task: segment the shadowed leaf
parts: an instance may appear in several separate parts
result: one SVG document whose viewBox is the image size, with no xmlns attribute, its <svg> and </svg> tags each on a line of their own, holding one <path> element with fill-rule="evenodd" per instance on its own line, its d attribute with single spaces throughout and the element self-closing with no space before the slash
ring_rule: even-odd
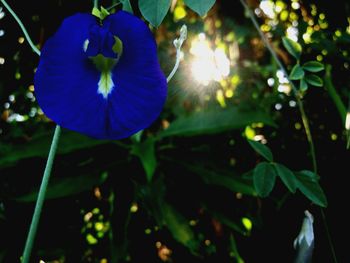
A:
<svg viewBox="0 0 350 263">
<path fill-rule="evenodd" d="M 190 8 L 201 16 L 204 16 L 212 7 L 215 4 L 216 0 L 184 0 L 185 4 Z"/>
<path fill-rule="evenodd" d="M 323 191 L 318 182 L 318 176 L 313 173 L 309 171 L 302 171 L 298 172 L 295 172 L 295 173 L 297 180 L 297 188 L 309 199 L 314 203 L 320 206 L 325 207 L 327 206 L 327 199 Z"/>
<path fill-rule="evenodd" d="M 196 113 L 186 117 L 182 117 L 177 119 L 170 124 L 169 128 L 159 133 L 158 137 L 179 136 L 191 136 L 209 134 L 214 134 L 237 129 L 243 128 L 250 124 L 259 122 L 268 125 L 276 127 L 275 123 L 269 115 L 261 111 L 244 111 L 237 108 L 230 108 L 230 109 L 214 111 L 204 111 Z"/>
<path fill-rule="evenodd" d="M 35 157 L 47 157 L 50 147 L 52 139 L 53 132 L 49 132 L 34 137 L 26 143 L 19 145 L 11 145 L 1 146 L 2 150 L 0 150 L 0 167 L 7 167 L 13 165 L 18 161 L 22 159 L 30 158 Z M 105 140 L 98 140 L 90 138 L 81 134 L 65 130 L 63 130 L 60 139 L 57 151 L 58 154 L 65 154 L 81 149 L 88 148 L 103 144 L 111 143 L 111 141 Z"/>
<path fill-rule="evenodd" d="M 275 184 L 276 174 L 273 164 L 272 164 L 265 162 L 261 162 L 255 167 L 253 177 L 254 185 L 257 192 L 259 196 L 263 197 L 267 197 L 269 195 L 273 188 Z"/>
<path fill-rule="evenodd" d="M 142 14 L 145 18 L 146 20 L 150 22 L 153 26 L 158 27 L 161 23 L 166 15 L 170 7 L 171 1 L 172 0 L 141 0 L 143 1 L 139 1 L 139 7 Z"/>
<path fill-rule="evenodd" d="M 299 60 L 301 55 L 302 49 L 301 45 L 298 43 L 294 41 L 289 38 L 285 37 L 283 37 L 282 40 L 284 46 L 288 52 L 290 54 L 295 58 L 298 60 Z"/>
<path fill-rule="evenodd" d="M 132 150 L 131 151 L 134 155 L 138 156 L 143 166 L 146 173 L 147 179 L 149 181 L 151 181 L 153 177 L 157 164 L 157 162 L 155 152 L 155 139 L 153 138 L 148 138 L 148 139 L 142 142 L 133 144 Z"/>
<path fill-rule="evenodd" d="M 293 193 L 297 192 L 296 191 L 296 187 L 297 183 L 296 182 L 297 180 L 293 172 L 285 166 L 281 164 L 275 163 L 274 166 L 278 175 L 289 190 L 290 191 Z"/>
<path fill-rule="evenodd" d="M 259 154 L 265 158 L 267 160 L 271 162 L 273 161 L 273 155 L 271 151 L 267 146 L 263 144 L 252 140 L 248 140 L 248 142 L 253 149 Z"/>
</svg>

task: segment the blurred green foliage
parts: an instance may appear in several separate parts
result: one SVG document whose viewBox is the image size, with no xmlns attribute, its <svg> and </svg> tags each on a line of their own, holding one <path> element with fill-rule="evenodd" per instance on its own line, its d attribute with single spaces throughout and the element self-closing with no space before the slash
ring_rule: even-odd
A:
<svg viewBox="0 0 350 263">
<path fill-rule="evenodd" d="M 308 1 L 248 1 L 259 20 L 261 28 L 286 67 L 298 93 L 293 92 L 290 84 L 271 57 L 239 2 L 204 0 L 200 3 L 188 0 L 169 1 L 131 0 L 122 2 L 122 8 L 142 17 L 152 25 L 159 47 L 159 58 L 165 73 L 169 73 L 175 61 L 175 49 L 172 44 L 182 24 L 188 26 L 188 37 L 182 49 L 183 55 L 179 70 L 169 85 L 168 101 L 159 119 L 149 128 L 127 139 L 119 141 L 104 141 L 92 139 L 67 130 L 62 133 L 33 257 L 36 262 L 143 262 L 289 262 L 293 259 L 292 241 L 298 232 L 303 210 L 310 209 L 321 222 L 321 214 L 315 205 L 326 207 L 331 229 L 342 234 L 339 203 L 344 200 L 337 197 L 337 193 L 344 193 L 346 188 L 341 179 L 341 170 L 347 171 L 349 130 L 345 123 L 349 98 L 350 28 L 349 3 L 341 0 L 332 10 L 328 3 Z M 16 262 L 20 256 L 53 132 L 54 125 L 39 109 L 34 96 L 33 76 L 38 59 L 30 49 L 13 19 L 2 8 L 0 35 L 0 100 L 1 104 L 0 137 L 0 262 Z M 27 10 L 18 2 L 11 3 L 39 47 L 57 28 L 64 17 L 77 12 L 90 12 L 92 4 L 86 1 L 57 1 L 34 1 Z M 295 96 L 301 99 L 305 105 L 316 147 L 316 154 L 319 168 L 317 174 L 313 169 L 307 141 Z M 331 262 L 331 252 L 321 226 L 318 222 L 316 262 Z M 340 263 L 346 251 L 340 242 L 335 241 Z M 105 8 L 117 2 L 100 1 Z M 16 242 L 8 242 L 15 235 Z M 340 18 L 334 21 L 334 12 Z"/>
</svg>

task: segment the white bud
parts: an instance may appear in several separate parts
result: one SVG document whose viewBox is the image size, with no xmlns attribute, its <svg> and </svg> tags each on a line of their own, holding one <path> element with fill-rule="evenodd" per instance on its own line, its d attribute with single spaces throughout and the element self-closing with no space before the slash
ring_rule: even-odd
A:
<svg viewBox="0 0 350 263">
<path fill-rule="evenodd" d="M 305 217 L 303 221 L 300 233 L 294 241 L 294 248 L 296 248 L 301 244 L 303 239 L 304 239 L 309 247 L 311 246 L 314 240 L 313 223 L 314 219 L 312 215 L 309 211 L 306 210 L 304 213 L 305 213 Z"/>
</svg>

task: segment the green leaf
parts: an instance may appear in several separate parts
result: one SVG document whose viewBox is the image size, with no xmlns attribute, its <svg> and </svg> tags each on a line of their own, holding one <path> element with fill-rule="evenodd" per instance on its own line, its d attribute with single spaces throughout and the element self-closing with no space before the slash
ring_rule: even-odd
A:
<svg viewBox="0 0 350 263">
<path fill-rule="evenodd" d="M 308 89 L 308 85 L 304 78 L 300 80 L 300 87 L 299 87 L 301 91 L 306 91 Z"/>
<path fill-rule="evenodd" d="M 256 194 L 255 188 L 253 187 L 253 183 L 251 179 L 241 177 L 232 175 L 230 176 L 226 173 L 225 173 L 218 171 L 212 171 L 201 168 L 198 168 L 196 172 L 200 172 L 200 175 L 203 179 L 206 184 L 220 186 L 226 188 L 231 191 L 249 195 L 251 195 L 255 196 Z"/>
<path fill-rule="evenodd" d="M 311 171 L 307 170 L 302 170 L 298 172 L 300 173 L 299 174 L 306 176 L 308 179 L 309 180 L 310 180 L 317 183 L 319 182 L 320 178 L 319 176 Z"/>
<path fill-rule="evenodd" d="M 255 188 L 259 196 L 263 197 L 267 197 L 269 195 L 273 188 L 275 184 L 276 174 L 276 172 L 273 165 L 269 163 L 265 162 L 261 162 L 255 167 L 253 175 L 253 180 Z"/>
<path fill-rule="evenodd" d="M 233 235 L 231 233 L 230 238 L 230 245 L 229 243 L 230 253 L 231 251 L 233 253 L 233 257 L 236 259 L 237 263 L 244 263 L 244 261 L 242 257 L 241 257 L 237 248 L 236 242 Z"/>
<path fill-rule="evenodd" d="M 139 6 L 141 13 L 147 21 L 149 21 L 153 26 L 158 27 L 161 23 L 166 15 L 170 7 L 171 1 L 172 0 L 140 0 L 139 2 Z"/>
<path fill-rule="evenodd" d="M 212 7 L 215 4 L 216 0 L 184 0 L 185 4 L 191 9 L 197 13 L 201 16 L 204 16 Z"/>
<path fill-rule="evenodd" d="M 297 180 L 293 172 L 285 166 L 281 164 L 275 163 L 274 162 L 274 166 L 278 175 L 289 190 L 290 192 L 295 193 L 296 191 L 297 184 Z"/>
<path fill-rule="evenodd" d="M 46 158 L 48 154 L 51 143 L 53 132 L 49 132 L 35 136 L 27 143 L 16 145 L 15 146 L 9 145 L 2 145 L 0 148 L 0 167 L 7 167 L 13 165 L 18 161 L 22 159 L 37 157 L 42 157 Z M 58 154 L 64 154 L 69 153 L 73 151 L 92 147 L 103 144 L 111 143 L 111 141 L 105 140 L 97 140 L 71 131 L 63 130 L 60 139 L 57 151 Z"/>
<path fill-rule="evenodd" d="M 305 74 L 305 73 L 302 67 L 301 68 L 299 64 L 296 64 L 293 68 L 289 76 L 290 80 L 298 80 L 303 78 Z"/>
<path fill-rule="evenodd" d="M 158 137 L 179 136 L 192 136 L 210 134 L 215 134 L 236 129 L 243 128 L 253 123 L 264 123 L 264 124 L 276 127 L 275 123 L 269 115 L 261 111 L 244 111 L 237 108 L 232 108 L 228 109 L 211 111 L 204 111 L 198 112 L 186 117 L 181 117 L 177 119 L 170 124 L 169 128 L 159 133 Z"/>
<path fill-rule="evenodd" d="M 109 15 L 110 15 L 109 11 L 102 6 L 101 7 L 100 19 L 102 20 L 104 19 Z"/>
<path fill-rule="evenodd" d="M 243 235 L 247 235 L 247 232 L 245 228 L 241 223 L 237 223 L 227 216 L 221 213 L 208 208 L 208 206 L 205 206 L 205 208 L 212 216 L 223 224 L 235 231 Z"/>
<path fill-rule="evenodd" d="M 265 158 L 267 160 L 271 162 L 273 161 L 273 155 L 271 151 L 267 146 L 263 144 L 252 140 L 248 140 L 248 142 L 253 149 L 259 154 Z"/>
<path fill-rule="evenodd" d="M 52 178 L 48 186 L 45 198 L 48 199 L 53 199 L 60 198 L 77 194 L 81 193 L 85 191 L 92 190 L 94 186 L 102 184 L 107 178 L 107 173 L 100 174 L 96 173 L 86 175 L 63 178 Z M 34 202 L 37 200 L 39 189 L 32 189 L 34 190 L 30 193 L 18 197 L 14 199 L 19 202 Z"/>
<path fill-rule="evenodd" d="M 96 16 L 97 18 L 101 18 L 101 13 L 99 9 L 95 7 L 93 7 L 92 11 L 92 15 Z"/>
<path fill-rule="evenodd" d="M 234 175 L 230 170 L 230 172 L 226 171 L 220 171 L 212 169 L 204 168 L 199 165 L 186 163 L 174 160 L 169 160 L 175 163 L 184 167 L 190 171 L 200 176 L 206 184 L 220 186 L 234 192 L 238 192 L 243 194 L 256 196 L 256 193 L 251 177 L 244 178 L 241 176 Z"/>
<path fill-rule="evenodd" d="M 288 52 L 290 54 L 295 58 L 298 60 L 299 60 L 301 55 L 302 49 L 301 45 L 298 43 L 294 41 L 289 38 L 285 37 L 283 37 L 282 40 L 284 46 Z"/>
<path fill-rule="evenodd" d="M 169 230 L 174 238 L 176 240 L 187 247 L 193 252 L 197 250 L 199 243 L 195 240 L 195 236 L 193 231 L 189 225 L 188 220 L 177 211 L 174 207 L 164 201 L 160 208 L 162 212 L 163 222 Z"/>
<path fill-rule="evenodd" d="M 131 4 L 130 5 L 130 0 L 120 0 L 120 1 L 122 4 L 122 10 L 123 10 L 132 14 L 133 14 L 133 10 Z"/>
<path fill-rule="evenodd" d="M 132 148 L 131 153 L 139 157 L 140 160 L 143 166 L 146 173 L 147 179 L 149 182 L 152 180 L 157 164 L 156 156 L 155 151 L 155 139 L 153 138 L 148 138 L 148 139 L 140 143 L 134 143 Z"/>
<path fill-rule="evenodd" d="M 323 85 L 323 81 L 319 76 L 312 74 L 311 75 L 307 75 L 305 76 L 305 80 L 308 84 L 318 87 L 322 87 Z"/>
<path fill-rule="evenodd" d="M 315 61 L 310 61 L 305 63 L 304 63 L 302 67 L 303 67 L 304 70 L 311 72 L 318 72 L 324 70 L 324 65 L 322 63 Z"/>
<path fill-rule="evenodd" d="M 309 171 L 302 171 L 298 172 L 295 172 L 296 177 L 297 179 L 296 184 L 297 182 L 297 188 L 309 199 L 314 203 L 320 206 L 325 207 L 327 206 L 327 199 L 323 191 L 318 182 L 318 176 L 313 173 Z"/>
<path fill-rule="evenodd" d="M 195 253 L 198 248 L 199 244 L 195 237 L 195 235 L 186 218 L 175 209 L 172 205 L 168 203 L 164 200 L 165 190 L 165 186 L 163 181 L 161 177 L 145 185 L 139 186 L 137 187 L 138 198 L 142 201 L 145 208 L 153 217 L 156 221 L 159 226 L 166 226 L 174 238 L 176 240 L 187 247 L 193 252 Z"/>
</svg>

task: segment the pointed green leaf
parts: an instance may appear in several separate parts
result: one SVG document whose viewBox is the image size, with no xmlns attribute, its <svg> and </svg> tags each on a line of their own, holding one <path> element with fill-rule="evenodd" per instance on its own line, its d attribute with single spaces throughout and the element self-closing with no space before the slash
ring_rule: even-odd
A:
<svg viewBox="0 0 350 263">
<path fill-rule="evenodd" d="M 297 188 L 309 199 L 314 203 L 320 206 L 325 207 L 327 206 L 327 199 L 323 191 L 318 182 L 318 180 L 317 175 L 309 171 L 301 171 L 295 173 L 297 179 L 296 184 L 297 182 Z"/>
<path fill-rule="evenodd" d="M 87 175 L 70 177 L 66 178 L 53 178 L 48 187 L 45 198 L 48 199 L 53 199 L 65 197 L 81 193 L 85 191 L 92 190 L 94 186 L 102 184 L 107 178 L 107 173 L 99 174 L 93 173 Z M 20 202 L 33 202 L 37 201 L 39 189 L 33 189 L 33 191 L 25 195 L 20 196 L 14 199 Z"/>
<path fill-rule="evenodd" d="M 149 21 L 153 26 L 158 27 L 161 23 L 166 15 L 170 7 L 171 1 L 172 0 L 143 0 L 138 2 L 141 13 L 147 21 Z"/>
<path fill-rule="evenodd" d="M 214 169 L 208 169 L 201 166 L 202 165 L 191 164 L 187 162 L 183 162 L 175 160 L 168 160 L 182 166 L 188 170 L 200 176 L 205 183 L 209 185 L 214 185 L 223 187 L 229 190 L 234 192 L 238 192 L 243 194 L 256 196 L 256 192 L 252 181 L 252 177 L 247 176 L 244 178 L 240 176 L 234 174 L 230 171 L 226 171 Z"/>
<path fill-rule="evenodd" d="M 259 196 L 263 197 L 267 197 L 269 195 L 273 188 L 275 184 L 276 174 L 276 172 L 272 164 L 265 162 L 261 162 L 255 167 L 253 177 L 254 185 L 257 192 Z"/>
<path fill-rule="evenodd" d="M 305 74 L 305 73 L 302 67 L 301 68 L 299 64 L 296 64 L 293 68 L 289 76 L 290 80 L 298 80 L 303 78 Z"/>
<path fill-rule="evenodd" d="M 301 45 L 298 43 L 294 41 L 289 38 L 285 37 L 283 37 L 282 40 L 284 46 L 288 52 L 290 54 L 295 58 L 298 60 L 299 60 L 301 55 L 302 49 Z"/>
<path fill-rule="evenodd" d="M 92 15 L 96 16 L 97 18 L 101 18 L 101 13 L 99 9 L 95 7 L 93 7 L 92 11 Z"/>
<path fill-rule="evenodd" d="M 229 108 L 231 109 L 205 111 L 197 112 L 189 116 L 178 118 L 170 124 L 169 128 L 159 133 L 159 137 L 178 136 L 190 136 L 210 134 L 215 134 L 236 129 L 243 128 L 250 124 L 259 122 L 275 127 L 276 125 L 272 118 L 267 114 L 261 111 L 243 110 L 235 107 Z"/>
<path fill-rule="evenodd" d="M 188 223 L 188 220 L 182 215 L 173 207 L 169 204 L 164 202 L 160 208 L 162 212 L 162 217 L 163 222 L 169 230 L 174 238 L 176 240 L 187 247 L 194 253 L 198 248 L 198 242 L 196 241 L 194 233 Z"/>
<path fill-rule="evenodd" d="M 247 233 L 247 232 L 242 223 L 239 223 L 235 222 L 229 217 L 219 212 L 215 211 L 211 209 L 206 206 L 206 209 L 212 216 L 223 224 L 235 231 L 243 235 L 246 235 Z"/>
<path fill-rule="evenodd" d="M 122 4 L 122 10 L 123 10 L 132 14 L 133 14 L 133 10 L 131 4 L 130 5 L 130 0 L 120 0 L 120 1 Z"/>
<path fill-rule="evenodd" d="M 308 85 L 304 78 L 300 80 L 300 87 L 299 87 L 301 91 L 306 91 L 308 89 Z"/>
<path fill-rule="evenodd" d="M 39 134 L 33 137 L 26 143 L 15 145 L 6 145 L 2 144 L 0 148 L 0 167 L 6 167 L 14 165 L 17 161 L 28 158 L 38 157 L 42 157 L 46 158 L 50 148 L 52 137 L 52 132 L 45 133 Z M 73 132 L 63 129 L 59 144 L 57 151 L 58 154 L 66 154 L 78 150 L 92 147 L 103 144 L 111 143 L 111 141 L 105 140 L 98 140 Z"/>
<path fill-rule="evenodd" d="M 305 80 L 308 84 L 318 87 L 322 87 L 323 85 L 323 81 L 319 76 L 312 74 L 311 75 L 307 75 L 305 76 Z"/>
<path fill-rule="evenodd" d="M 233 258 L 235 258 L 237 263 L 243 263 L 245 262 L 242 257 L 241 257 L 237 248 L 236 242 L 233 235 L 231 233 L 230 238 L 230 242 L 229 246 L 230 252 L 234 253 L 233 254 Z"/>
<path fill-rule="evenodd" d="M 281 164 L 275 163 L 274 165 L 278 176 L 279 176 L 290 192 L 294 193 L 296 192 L 297 182 L 296 182 L 297 180 L 293 172 L 285 166 Z"/>
<path fill-rule="evenodd" d="M 248 142 L 253 149 L 259 154 L 262 156 L 267 160 L 271 162 L 273 161 L 273 156 L 271 151 L 267 146 L 263 144 L 252 140 L 248 140 Z"/>
<path fill-rule="evenodd" d="M 302 67 L 305 70 L 311 72 L 318 72 L 324 70 L 324 65 L 322 63 L 315 61 L 311 61 L 304 63 Z"/>
<path fill-rule="evenodd" d="M 109 11 L 102 6 L 101 7 L 101 11 L 100 18 L 101 20 L 105 19 L 108 15 L 110 15 Z"/>
<path fill-rule="evenodd" d="M 212 7 L 215 4 L 216 0 L 184 0 L 185 4 L 191 9 L 197 13 L 201 16 L 204 16 Z"/>
<path fill-rule="evenodd" d="M 317 183 L 319 182 L 320 178 L 318 175 L 311 171 L 307 170 L 302 170 L 297 173 L 301 174 L 305 176 L 310 180 Z"/>
<path fill-rule="evenodd" d="M 143 166 L 146 173 L 147 179 L 149 182 L 152 180 L 157 164 L 157 162 L 155 152 L 155 139 L 153 138 L 149 138 L 141 143 L 137 143 L 133 144 L 133 149 L 132 147 L 131 153 L 139 157 L 140 160 Z"/>
</svg>

